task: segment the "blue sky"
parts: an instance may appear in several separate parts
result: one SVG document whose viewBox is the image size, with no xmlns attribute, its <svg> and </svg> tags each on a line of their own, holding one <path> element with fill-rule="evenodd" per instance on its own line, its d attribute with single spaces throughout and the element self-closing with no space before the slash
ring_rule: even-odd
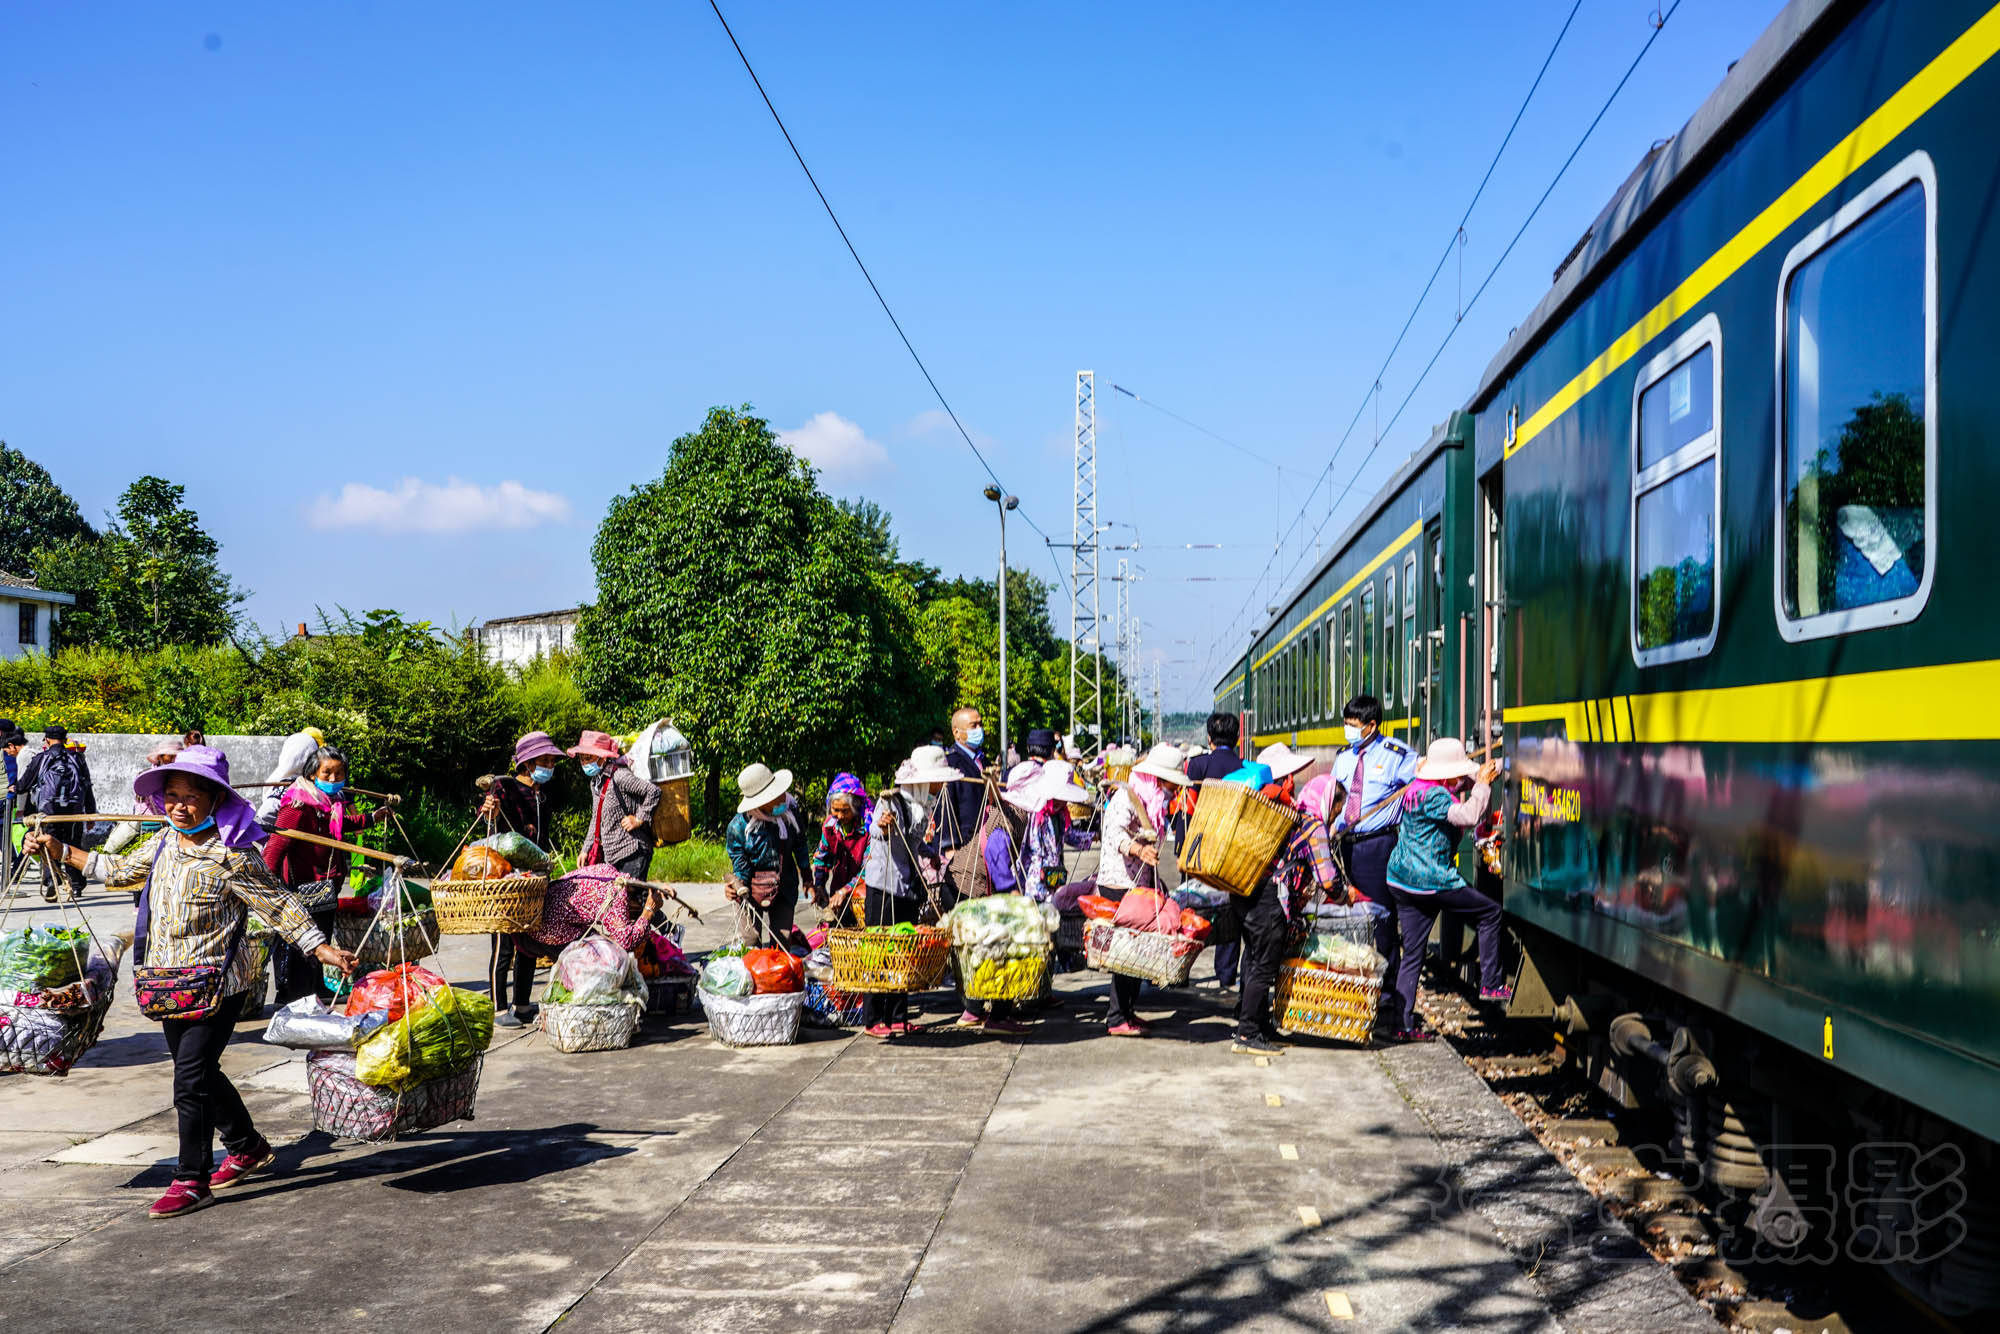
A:
<svg viewBox="0 0 2000 1334">
<path fill-rule="evenodd" d="M 827 489 L 885 504 L 909 552 L 953 571 L 989 571 L 995 534 L 982 471 L 949 427 L 831 228 L 705 3 L 652 5 L 51 6 L 13 10 L 0 56 L 8 208 L 0 212 L 0 436 L 47 466 L 95 517 L 142 471 L 183 481 L 267 629 L 311 618 L 315 605 L 390 606 L 448 624 L 571 605 L 591 596 L 590 536 L 610 497 L 661 470 L 668 446 L 712 405 L 750 403 L 824 462 Z M 1067 540 L 1073 372 L 1099 372 L 1101 518 L 1137 527 L 1145 576 L 1132 595 L 1172 709 L 1206 701 L 1215 637 L 1260 589 L 1277 511 L 1272 471 L 1109 389 L 1113 381 L 1294 471 L 1279 494 L 1288 515 L 1336 445 L 1570 7 L 1568 3 L 998 6 L 746 4 L 723 10 L 931 372 L 1034 523 Z M 1492 351 L 1542 294 L 1556 263 L 1652 142 L 1674 133 L 1781 6 L 1777 0 L 1687 0 L 1354 488 L 1330 533 L 1465 394 Z M 1466 291 L 1485 273 L 1647 35 L 1650 2 L 1587 0 L 1467 230 Z M 1451 268 L 1382 383 L 1386 418 L 1455 317 Z M 1009 526 L 1015 562 L 1054 575 L 1031 530 Z M 1343 486 L 1374 439 L 1367 413 L 1336 469 Z"/>
</svg>

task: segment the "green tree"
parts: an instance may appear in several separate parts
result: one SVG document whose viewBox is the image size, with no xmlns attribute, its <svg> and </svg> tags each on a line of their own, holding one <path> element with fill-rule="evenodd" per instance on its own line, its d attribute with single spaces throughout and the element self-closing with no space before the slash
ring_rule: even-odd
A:
<svg viewBox="0 0 2000 1334">
<path fill-rule="evenodd" d="M 121 496 L 115 521 L 99 536 L 77 536 L 37 548 L 34 561 L 38 582 L 78 593 L 78 604 L 64 619 L 65 639 L 139 652 L 177 645 L 198 646 L 222 642 L 235 627 L 238 609 L 248 595 L 234 587 L 218 564 L 219 544 L 203 529 L 195 512 L 183 503 L 183 486 L 149 474 L 132 483 Z"/>
<path fill-rule="evenodd" d="M 754 759 L 817 774 L 840 768 L 885 769 L 916 727 L 939 715 L 937 677 L 918 635 L 915 597 L 882 546 L 888 530 L 842 510 L 818 489 L 814 469 L 783 446 L 764 419 L 716 407 L 698 430 L 675 440 L 663 475 L 614 499 L 593 543 L 598 599 L 579 619 L 580 681 L 587 697 L 628 722 L 670 715 L 689 737 L 707 774 L 707 811 L 716 819 L 723 775 Z"/>
<path fill-rule="evenodd" d="M 35 572 L 34 552 L 40 546 L 95 538 L 96 534 L 83 517 L 75 501 L 58 486 L 43 467 L 0 440 L 0 571 L 24 576 Z M 61 585 L 45 585 L 63 591 L 76 591 Z"/>
</svg>

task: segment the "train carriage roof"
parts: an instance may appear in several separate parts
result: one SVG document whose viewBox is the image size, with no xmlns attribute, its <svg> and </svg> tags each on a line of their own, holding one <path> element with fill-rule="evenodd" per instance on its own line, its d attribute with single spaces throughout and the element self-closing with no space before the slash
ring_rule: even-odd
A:
<svg viewBox="0 0 2000 1334">
<path fill-rule="evenodd" d="M 1623 256 L 1627 240 L 1634 242 L 1679 196 L 1678 184 L 1694 180 L 1712 154 L 1724 148 L 1740 116 L 1759 102 L 1761 93 L 1787 72 L 1792 61 L 1844 4 L 1841 0 L 1791 0 L 1673 138 L 1649 150 L 1637 168 L 1613 196 L 1557 272 L 1549 291 L 1490 361 L 1468 406 L 1474 411 L 1484 406 L 1543 338 L 1579 302 L 1601 273 Z"/>
</svg>

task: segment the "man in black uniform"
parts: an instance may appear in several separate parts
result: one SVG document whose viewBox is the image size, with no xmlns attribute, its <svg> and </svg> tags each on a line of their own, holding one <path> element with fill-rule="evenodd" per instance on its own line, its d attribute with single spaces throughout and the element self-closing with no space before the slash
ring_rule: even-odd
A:
<svg viewBox="0 0 2000 1334">
<path fill-rule="evenodd" d="M 1240 738 L 1240 718 L 1233 713 L 1215 712 L 1207 719 L 1206 732 L 1212 748 L 1208 753 L 1194 757 L 1186 766 L 1191 788 L 1202 780 L 1226 777 L 1242 767 L 1242 761 L 1236 747 Z M 1233 989 L 1237 984 L 1241 954 L 1240 942 L 1234 940 L 1213 946 L 1213 965 L 1219 988 L 1225 990 Z"/>
</svg>

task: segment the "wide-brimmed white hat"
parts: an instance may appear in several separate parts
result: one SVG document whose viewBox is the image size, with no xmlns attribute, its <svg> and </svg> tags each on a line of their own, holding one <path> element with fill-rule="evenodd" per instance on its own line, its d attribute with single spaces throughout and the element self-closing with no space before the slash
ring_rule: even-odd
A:
<svg viewBox="0 0 2000 1334">
<path fill-rule="evenodd" d="M 1439 781 L 1446 781 L 1475 774 L 1480 766 L 1469 757 L 1461 740 L 1450 737 L 1441 737 L 1432 741 L 1423 760 L 1417 766 L 1415 776 L 1420 779 Z"/>
<path fill-rule="evenodd" d="M 944 748 L 933 745 L 924 745 L 915 749 L 907 760 L 898 767 L 894 780 L 897 786 L 911 786 L 958 781 L 965 776 L 946 763 Z"/>
<path fill-rule="evenodd" d="M 1170 743 L 1158 743 L 1132 769 L 1133 774 L 1143 774 L 1167 782 L 1182 786 L 1188 785 L 1189 780 L 1185 770 L 1185 758 L 1181 748 Z"/>
<path fill-rule="evenodd" d="M 1051 801 L 1088 802 L 1092 794 L 1072 780 L 1073 768 L 1067 761 L 1051 760 L 1040 764 L 1038 768 L 1030 770 L 1027 764 L 1017 765 L 1011 774 L 1003 798 L 1017 808 L 1032 814 Z"/>
<path fill-rule="evenodd" d="M 1316 761 L 1316 757 L 1300 754 L 1291 750 L 1285 743 L 1279 742 L 1265 747 L 1256 757 L 1256 762 L 1268 766 L 1272 771 L 1272 782 L 1281 781 L 1288 776 L 1306 769 Z"/>
<path fill-rule="evenodd" d="M 753 763 L 740 772 L 738 782 L 741 798 L 738 808 L 738 813 L 747 813 L 764 806 L 787 792 L 793 781 L 793 772 L 786 768 L 775 772 L 762 763 Z"/>
</svg>

